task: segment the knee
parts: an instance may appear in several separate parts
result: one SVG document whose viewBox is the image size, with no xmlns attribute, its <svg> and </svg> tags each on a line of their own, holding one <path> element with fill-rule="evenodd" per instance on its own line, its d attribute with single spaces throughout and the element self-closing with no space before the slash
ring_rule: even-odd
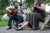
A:
<svg viewBox="0 0 50 33">
<path fill-rule="evenodd" d="M 23 19 L 23 16 L 19 17 L 22 19 Z"/>
<path fill-rule="evenodd" d="M 21 16 L 20 15 L 19 20 L 23 20 L 23 16 Z"/>
<path fill-rule="evenodd" d="M 14 16 L 12 15 L 10 15 L 9 18 L 10 19 Z"/>
</svg>

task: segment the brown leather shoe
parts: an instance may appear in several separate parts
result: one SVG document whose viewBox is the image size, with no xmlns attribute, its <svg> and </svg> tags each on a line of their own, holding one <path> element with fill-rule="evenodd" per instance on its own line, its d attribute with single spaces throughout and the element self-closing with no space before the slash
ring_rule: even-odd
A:
<svg viewBox="0 0 50 33">
<path fill-rule="evenodd" d="M 7 30 L 11 29 L 11 27 L 10 27 L 5 30 Z"/>
</svg>

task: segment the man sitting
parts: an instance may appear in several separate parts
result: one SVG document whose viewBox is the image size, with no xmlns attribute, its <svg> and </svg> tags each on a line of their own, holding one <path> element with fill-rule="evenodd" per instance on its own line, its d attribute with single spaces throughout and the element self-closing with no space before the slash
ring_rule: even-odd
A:
<svg viewBox="0 0 50 33">
<path fill-rule="evenodd" d="M 17 22 L 15 26 L 17 31 L 18 25 L 21 21 L 22 23 L 23 17 L 23 16 L 18 15 L 19 10 L 18 12 L 16 9 L 17 13 L 18 14 L 12 15 L 10 15 L 9 18 L 8 22 L 8 26 L 7 30 L 11 29 L 12 28 L 11 24 L 12 20 L 16 20 Z M 13 13 L 8 9 L 13 9 L 13 8 L 18 9 L 20 9 L 21 14 L 23 11 L 22 12 L 22 8 L 19 7 L 16 0 L 15 2 L 14 0 L 13 5 L 13 6 L 8 7 L 5 9 L 11 13 Z M 15 11 L 16 10 L 14 10 L 14 11 Z"/>
</svg>

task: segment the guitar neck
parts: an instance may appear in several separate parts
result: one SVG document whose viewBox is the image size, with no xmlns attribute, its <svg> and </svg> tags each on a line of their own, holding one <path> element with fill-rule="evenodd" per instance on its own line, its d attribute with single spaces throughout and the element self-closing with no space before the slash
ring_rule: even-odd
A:
<svg viewBox="0 0 50 33">
<path fill-rule="evenodd" d="M 14 11 L 14 12 L 19 11 L 21 10 L 19 9 L 15 10 Z"/>
<path fill-rule="evenodd" d="M 13 12 L 19 11 L 21 10 L 19 9 L 18 9 Z M 24 8 L 22 10 L 26 9 L 28 8 Z"/>
</svg>

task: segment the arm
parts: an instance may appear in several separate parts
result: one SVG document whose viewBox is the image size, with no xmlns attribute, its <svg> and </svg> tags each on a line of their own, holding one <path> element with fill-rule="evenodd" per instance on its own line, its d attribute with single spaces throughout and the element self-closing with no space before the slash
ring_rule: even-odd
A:
<svg viewBox="0 0 50 33">
<path fill-rule="evenodd" d="M 24 9 L 22 8 L 19 10 L 24 14 L 22 10 Z"/>
<path fill-rule="evenodd" d="M 41 10 L 45 10 L 45 4 L 43 3 L 42 2 L 41 7 L 37 5 L 34 5 L 35 7 L 41 9 Z"/>
<path fill-rule="evenodd" d="M 21 6 L 21 9 L 19 5 L 18 8 L 18 10 L 19 8 L 22 13 L 24 12 L 22 11 L 23 9 Z"/>
<path fill-rule="evenodd" d="M 8 9 L 13 9 L 15 7 L 13 6 L 9 7 L 7 7 L 6 10 L 10 12 L 12 12 Z"/>
</svg>

